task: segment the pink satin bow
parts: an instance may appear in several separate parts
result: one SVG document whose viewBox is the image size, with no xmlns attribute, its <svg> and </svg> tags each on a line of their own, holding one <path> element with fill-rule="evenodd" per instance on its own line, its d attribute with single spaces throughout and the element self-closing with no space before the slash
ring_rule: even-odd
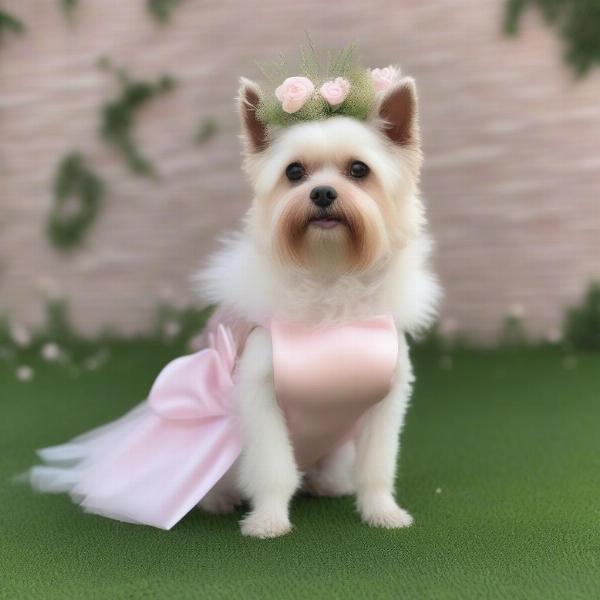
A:
<svg viewBox="0 0 600 600">
<path fill-rule="evenodd" d="M 204 497 L 233 464 L 241 452 L 239 425 L 233 408 L 232 375 L 236 358 L 236 345 L 229 330 L 221 325 L 209 339 L 210 347 L 189 356 L 178 358 L 165 367 L 155 382 L 148 400 L 117 421 L 76 438 L 69 445 L 43 451 L 41 455 L 48 465 L 33 468 L 32 480 L 37 488 L 49 491 L 69 491 L 74 499 L 87 511 L 124 521 L 146 524 L 169 530 Z M 75 464 L 61 465 L 61 456 L 68 453 Z"/>
<path fill-rule="evenodd" d="M 188 419 L 208 419 L 216 417 L 232 415 L 232 398 L 233 382 L 232 375 L 236 358 L 235 344 L 231 332 L 220 323 L 215 333 L 209 333 L 209 347 L 194 354 L 178 358 L 167 365 L 158 376 L 149 394 L 148 402 L 154 413 L 163 418 L 175 420 Z"/>
</svg>

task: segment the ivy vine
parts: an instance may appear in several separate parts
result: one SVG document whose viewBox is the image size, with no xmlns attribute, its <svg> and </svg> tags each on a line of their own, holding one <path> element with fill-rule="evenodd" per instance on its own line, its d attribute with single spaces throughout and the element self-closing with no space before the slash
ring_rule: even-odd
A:
<svg viewBox="0 0 600 600">
<path fill-rule="evenodd" d="M 173 90 L 176 81 L 168 75 L 163 75 L 155 82 L 131 79 L 128 73 L 122 69 L 117 72 L 120 89 L 117 97 L 109 101 L 102 107 L 101 114 L 102 121 L 101 133 L 104 140 L 117 149 L 131 170 L 138 175 L 152 175 L 156 173 L 150 161 L 144 156 L 138 147 L 133 135 L 136 113 L 153 98 Z M 111 67 L 105 60 L 101 65 Z"/>
<path fill-rule="evenodd" d="M 151 14 L 158 22 L 163 24 L 169 21 L 173 10 L 181 3 L 181 0 L 146 0 L 146 4 L 147 8 Z"/>
<path fill-rule="evenodd" d="M 215 119 L 211 117 L 205 117 L 200 123 L 198 127 L 194 138 L 197 145 L 202 145 L 206 143 L 217 133 L 218 129 L 218 125 Z"/>
<path fill-rule="evenodd" d="M 79 0 L 58 0 L 61 9 L 64 14 L 67 18 L 70 18 L 75 10 L 79 4 Z"/>
<path fill-rule="evenodd" d="M 25 26 L 22 20 L 4 10 L 0 9 L 0 40 L 4 32 L 10 32 L 18 34 L 22 34 L 25 30 Z"/>
<path fill-rule="evenodd" d="M 47 224 L 47 235 L 54 246 L 62 250 L 66 250 L 79 243 L 97 216 L 104 196 L 104 186 L 102 181 L 87 165 L 83 156 L 77 152 L 71 152 L 64 157 L 59 164 L 56 173 L 54 183 L 54 200 Z"/>
<path fill-rule="evenodd" d="M 55 247 L 65 251 L 81 242 L 85 234 L 96 218 L 101 207 L 104 195 L 104 182 L 93 171 L 79 152 L 73 151 L 64 156 L 57 167 L 53 188 L 53 204 L 47 220 L 46 230 L 48 238 Z M 139 149 L 134 137 L 134 129 L 137 112 L 154 98 L 173 89 L 176 80 L 167 75 L 160 76 L 155 82 L 132 79 L 125 70 L 119 69 L 115 72 L 120 86 L 117 96 L 104 104 L 101 109 L 101 135 L 104 141 L 116 148 L 132 171 L 140 175 L 154 175 L 154 167 Z M 146 0 L 146 6 L 152 16 L 161 23 L 166 23 L 181 0 Z M 26 30 L 22 20 L 4 10 L 0 9 L 0 38 L 5 31 L 21 34 Z M 213 136 L 216 131 L 216 123 L 211 119 L 205 119 L 198 128 L 195 139 L 198 144 L 202 144 Z M 66 18 L 70 18 L 80 4 L 80 0 L 56 0 Z M 110 59 L 101 59 L 100 66 L 111 71 Z"/>
<path fill-rule="evenodd" d="M 507 0 L 505 14 L 504 29 L 507 34 L 514 35 L 518 33 L 521 20 L 526 10 L 531 7 L 536 7 L 542 14 L 547 23 L 558 31 L 563 40 L 565 47 L 565 59 L 580 77 L 585 75 L 595 66 L 600 66 L 600 2 L 596 0 Z"/>
<path fill-rule="evenodd" d="M 600 281 L 593 281 L 589 286 L 581 303 L 577 306 L 571 307 L 566 314 L 564 326 L 564 337 L 567 343 L 574 349 L 581 351 L 593 351 L 600 352 Z"/>
</svg>

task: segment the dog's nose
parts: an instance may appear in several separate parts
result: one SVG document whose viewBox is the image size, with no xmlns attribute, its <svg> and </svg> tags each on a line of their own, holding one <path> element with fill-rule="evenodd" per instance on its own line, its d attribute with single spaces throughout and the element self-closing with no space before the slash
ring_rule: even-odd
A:
<svg viewBox="0 0 600 600">
<path fill-rule="evenodd" d="M 337 198 L 337 191 L 333 187 L 329 186 L 317 186 L 311 190 L 310 194 L 310 198 L 317 206 L 321 208 L 325 208 L 331 205 L 333 201 Z"/>
</svg>

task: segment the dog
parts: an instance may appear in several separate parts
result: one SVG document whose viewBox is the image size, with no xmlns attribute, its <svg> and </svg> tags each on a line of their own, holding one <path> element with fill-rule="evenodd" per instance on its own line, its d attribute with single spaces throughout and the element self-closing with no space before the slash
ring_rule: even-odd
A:
<svg viewBox="0 0 600 600">
<path fill-rule="evenodd" d="M 418 193 L 422 159 L 415 80 L 396 75 L 385 92 L 379 93 L 372 114 L 364 121 L 340 114 L 324 119 L 301 121 L 283 128 L 268 128 L 257 112 L 264 93 L 257 83 L 242 78 L 238 101 L 244 151 L 243 167 L 253 189 L 253 199 L 240 234 L 229 237 L 198 277 L 200 291 L 209 302 L 226 307 L 254 323 L 269 313 L 316 327 L 330 326 L 383 313 L 392 314 L 398 337 L 398 351 L 393 385 L 386 397 L 367 411 L 352 436 L 302 472 L 296 462 L 285 419 L 274 389 L 272 342 L 268 329 L 258 328 L 250 332 L 239 360 L 235 388 L 244 448 L 239 459 L 199 504 L 210 513 L 228 513 L 246 499 L 252 508 L 240 523 L 243 535 L 269 539 L 290 532 L 290 499 L 300 490 L 323 496 L 356 495 L 361 520 L 374 527 L 397 528 L 410 526 L 414 519 L 395 501 L 395 477 L 400 435 L 412 389 L 413 378 L 406 336 L 424 331 L 435 318 L 440 289 L 428 265 L 431 248 L 423 204 Z"/>
<path fill-rule="evenodd" d="M 205 328 L 206 348 L 170 362 L 157 378 L 147 399 L 121 418 L 63 444 L 38 451 L 43 463 L 32 468 L 27 476 L 35 490 L 68 493 L 84 510 L 123 521 L 169 529 L 196 506 L 213 513 L 227 513 L 246 500 L 252 508 L 240 523 L 243 535 L 269 539 L 290 532 L 289 503 L 298 490 L 329 496 L 355 494 L 362 520 L 375 527 L 397 528 L 409 526 L 413 518 L 395 502 L 394 491 L 399 440 L 413 381 L 406 336 L 422 331 L 434 320 L 439 288 L 428 266 L 431 243 L 425 231 L 426 221 L 418 190 L 422 162 L 415 83 L 394 68 L 354 71 L 337 61 L 338 76 L 322 84 L 318 92 L 309 77 L 289 77 L 270 95 L 255 83 L 242 79 L 238 102 L 244 147 L 244 167 L 255 193 L 241 232 L 227 239 L 198 277 L 205 299 L 220 306 Z"/>
</svg>

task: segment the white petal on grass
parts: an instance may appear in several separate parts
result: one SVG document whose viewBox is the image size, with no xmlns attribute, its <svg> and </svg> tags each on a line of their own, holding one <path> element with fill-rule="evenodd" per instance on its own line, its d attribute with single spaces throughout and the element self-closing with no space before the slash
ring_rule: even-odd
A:
<svg viewBox="0 0 600 600">
<path fill-rule="evenodd" d="M 522 319 L 525 315 L 525 309 L 523 305 L 519 303 L 515 303 L 510 306 L 509 313 L 508 313 L 510 317 L 517 319 Z"/>
<path fill-rule="evenodd" d="M 109 353 L 107 349 L 102 349 L 94 355 L 87 358 L 84 362 L 84 367 L 86 370 L 93 371 L 98 369 L 109 359 Z"/>
<path fill-rule="evenodd" d="M 11 327 L 10 331 L 12 340 L 17 346 L 23 348 L 29 346 L 32 340 L 32 337 L 30 333 L 25 327 L 18 323 L 14 323 Z"/>
<path fill-rule="evenodd" d="M 60 347 L 56 344 L 50 342 L 43 345 L 41 351 L 42 356 L 44 360 L 51 362 L 58 360 L 61 355 Z"/>
<path fill-rule="evenodd" d="M 94 356 L 89 358 L 85 361 L 84 365 L 86 369 L 92 371 L 97 370 L 100 366 L 100 362 L 96 356 Z"/>
<path fill-rule="evenodd" d="M 163 333 L 167 338 L 171 338 L 175 337 L 180 333 L 181 329 L 181 325 L 176 321 L 172 320 L 165 323 L 163 327 Z"/>
<path fill-rule="evenodd" d="M 26 365 L 21 365 L 23 366 L 18 367 L 16 371 L 16 376 L 18 380 L 24 382 L 32 380 L 34 376 L 34 371 L 31 367 Z"/>
</svg>

